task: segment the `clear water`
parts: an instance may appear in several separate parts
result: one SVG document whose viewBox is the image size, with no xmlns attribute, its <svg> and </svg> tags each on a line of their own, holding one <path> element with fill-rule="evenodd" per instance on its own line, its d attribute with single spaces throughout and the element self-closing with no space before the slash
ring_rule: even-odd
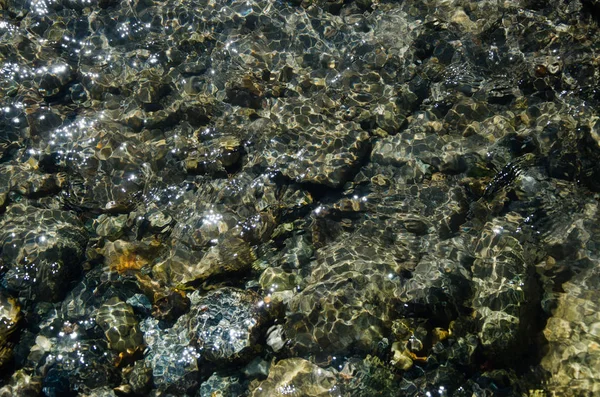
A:
<svg viewBox="0 0 600 397">
<path fill-rule="evenodd" d="M 600 135 L 598 120 L 598 4 L 592 0 L 568 2 L 506 1 L 301 1 L 3 0 L 0 5 L 0 392 L 5 395 L 373 396 L 595 395 L 599 391 L 598 314 Z"/>
</svg>

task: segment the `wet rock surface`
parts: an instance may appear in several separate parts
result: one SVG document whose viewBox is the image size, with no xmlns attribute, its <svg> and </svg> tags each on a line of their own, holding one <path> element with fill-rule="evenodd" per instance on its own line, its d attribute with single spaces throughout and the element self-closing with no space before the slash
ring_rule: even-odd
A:
<svg viewBox="0 0 600 397">
<path fill-rule="evenodd" d="M 16 330 L 22 317 L 18 301 L 4 292 L 0 291 L 0 368 L 11 361 L 12 355 L 12 349 L 14 344 L 11 340 L 11 336 Z"/>
<path fill-rule="evenodd" d="M 143 343 L 142 336 L 133 309 L 126 303 L 121 301 L 117 298 L 112 298 L 106 302 L 100 307 L 96 316 L 96 322 L 104 331 L 110 348 L 118 352 L 136 351 Z"/>
<path fill-rule="evenodd" d="M 153 370 L 155 383 L 166 389 L 179 390 L 188 387 L 188 382 L 198 382 L 197 374 L 201 365 L 208 365 L 206 361 L 219 365 L 248 361 L 260 348 L 257 342 L 263 325 L 267 320 L 267 315 L 262 298 L 253 291 L 247 291 L 228 287 L 224 287 L 204 295 L 195 292 L 190 295 L 191 307 L 190 311 L 179 318 L 172 327 L 163 330 L 158 327 L 157 323 L 150 320 L 143 325 L 144 339 L 149 349 L 145 360 Z"/>
<path fill-rule="evenodd" d="M 2 219 L 0 238 L 2 245 L 1 259 L 4 272 L 2 279 L 9 289 L 37 301 L 58 301 L 69 290 L 64 287 L 70 282 L 80 276 L 82 268 L 81 263 L 84 259 L 84 252 L 88 238 L 87 232 L 75 214 L 67 211 L 43 209 L 38 209 L 32 206 L 15 205 L 10 208 Z"/>
<path fill-rule="evenodd" d="M 600 127 L 598 104 L 600 33 L 597 1 L 342 1 L 206 1 L 122 2 L 107 0 L 82 2 L 6 0 L 0 6 L 0 395 L 64 396 L 163 395 L 444 395 L 595 395 L 600 389 L 598 343 Z"/>
<path fill-rule="evenodd" d="M 0 389 L 0 396 L 4 397 L 8 397 L 16 395 L 29 396 L 38 396 L 41 392 L 41 378 L 38 376 L 32 376 L 24 370 L 17 370 L 11 377 L 8 383 Z"/>
<path fill-rule="evenodd" d="M 298 358 L 289 358 L 281 361 L 271 367 L 269 378 L 258 384 L 251 394 L 253 396 L 268 396 L 277 393 L 295 393 L 307 396 L 326 396 L 336 392 L 337 379 L 334 373 L 323 369 L 305 360 Z"/>
</svg>

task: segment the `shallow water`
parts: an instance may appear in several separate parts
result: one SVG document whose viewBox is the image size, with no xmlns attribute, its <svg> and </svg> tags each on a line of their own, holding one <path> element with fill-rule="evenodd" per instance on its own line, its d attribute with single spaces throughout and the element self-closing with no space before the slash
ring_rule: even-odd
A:
<svg viewBox="0 0 600 397">
<path fill-rule="evenodd" d="M 0 395 L 62 396 L 212 396 L 389 396 L 594 395 L 600 391 L 599 258 L 600 126 L 597 116 L 600 37 L 597 1 L 444 1 L 308 0 L 302 1 L 0 0 Z"/>
</svg>

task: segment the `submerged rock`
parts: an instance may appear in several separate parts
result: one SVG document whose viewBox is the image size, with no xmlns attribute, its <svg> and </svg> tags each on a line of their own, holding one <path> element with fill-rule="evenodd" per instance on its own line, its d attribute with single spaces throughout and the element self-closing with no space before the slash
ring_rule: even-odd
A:
<svg viewBox="0 0 600 397">
<path fill-rule="evenodd" d="M 104 331 L 110 348 L 118 352 L 133 352 L 141 347 L 143 343 L 143 339 L 142 334 L 139 329 L 138 322 L 131 306 L 115 297 L 105 302 L 98 310 L 96 317 L 96 322 Z"/>
<path fill-rule="evenodd" d="M 518 241 L 510 235 L 511 223 L 495 221 L 485 225 L 475 246 L 475 260 L 472 267 L 475 290 L 473 306 L 481 317 L 481 327 L 480 336 L 482 344 L 488 352 L 490 358 L 499 362 L 511 362 L 515 355 L 514 351 L 525 351 L 539 329 L 535 313 L 539 308 L 541 293 L 532 264 L 537 262 L 535 256 L 531 256 Z"/>
<path fill-rule="evenodd" d="M 229 396 L 239 396 L 244 394 L 245 388 L 242 382 L 237 377 L 229 376 L 227 377 L 219 376 L 216 372 L 201 384 L 199 391 L 197 394 L 198 397 Z"/>
<path fill-rule="evenodd" d="M 42 385 L 41 378 L 35 375 L 31 375 L 27 370 L 22 369 L 15 372 L 11 377 L 8 383 L 0 389 L 0 397 L 10 397 L 15 396 L 32 397 L 39 396 L 42 390 Z"/>
<path fill-rule="evenodd" d="M 179 318 L 171 328 L 162 331 L 155 320 L 147 320 L 142 326 L 144 340 L 149 349 L 144 361 L 152 368 L 155 383 L 163 388 L 187 389 L 197 376 L 200 366 L 207 365 L 206 361 L 213 362 L 218 365 L 248 360 L 259 348 L 257 343 L 263 325 L 268 318 L 261 297 L 255 292 L 226 287 L 202 295 L 198 290 L 189 296 L 191 303 L 190 311 Z"/>
<path fill-rule="evenodd" d="M 84 397 L 117 397 L 117 395 L 113 389 L 109 387 L 101 387 L 92 390 L 86 393 L 82 393 L 81 396 Z"/>
<path fill-rule="evenodd" d="M 255 255 L 250 245 L 239 237 L 233 232 L 221 236 L 218 240 L 218 245 L 210 248 L 206 252 L 194 250 L 184 244 L 177 244 L 167 259 L 153 268 L 153 274 L 157 278 L 173 285 L 179 285 L 198 280 L 204 280 L 213 276 L 242 272 L 249 269 Z"/>
<path fill-rule="evenodd" d="M 266 125 L 257 131 L 259 140 L 256 144 L 257 155 L 250 154 L 253 160 L 257 165 L 264 162 L 266 166 L 281 171 L 283 175 L 297 182 L 318 184 L 338 188 L 348 181 L 358 169 L 362 160 L 369 150 L 369 137 L 367 133 L 361 130 L 359 125 L 351 122 L 339 123 L 328 122 L 324 116 L 299 103 L 281 103 L 276 106 L 298 108 L 298 113 L 305 112 L 307 114 L 298 114 L 295 119 L 282 121 L 282 126 Z"/>
<path fill-rule="evenodd" d="M 547 321 L 543 333 L 548 343 L 547 348 L 541 362 L 541 366 L 550 373 L 549 388 L 564 396 L 575 396 L 589 393 L 594 394 L 600 392 L 600 378 L 596 369 L 600 364 L 600 318 L 598 310 L 599 294 L 597 286 L 600 275 L 600 257 L 597 250 L 590 250 L 600 236 L 600 229 L 595 219 L 598 214 L 598 203 L 594 200 L 585 200 L 585 204 L 581 202 L 574 211 L 560 211 L 562 216 L 557 214 L 555 233 L 545 235 L 545 240 L 551 243 L 551 256 L 543 262 L 545 274 L 552 280 L 560 280 L 565 272 L 574 274 L 569 280 L 561 284 L 560 291 L 552 290 L 547 292 L 547 310 L 552 310 L 552 315 Z M 558 212 L 561 205 L 572 206 L 577 204 L 575 200 L 565 200 L 564 204 L 559 201 L 553 206 Z M 551 283 L 547 288 L 557 288 Z"/>
<path fill-rule="evenodd" d="M 310 276 L 305 282 L 306 286 L 292 296 L 288 305 L 284 327 L 286 336 L 290 339 L 290 348 L 299 352 L 317 354 L 341 354 L 348 349 L 365 352 L 375 351 L 381 340 L 387 336 L 393 320 L 405 316 L 414 316 L 443 319 L 448 322 L 459 314 L 469 295 L 469 291 L 464 269 L 460 263 L 453 260 L 442 261 L 434 251 L 428 254 L 418 252 L 420 244 L 426 244 L 427 238 L 417 236 L 407 231 L 399 220 L 388 220 L 388 229 L 381 229 L 369 221 L 365 221 L 350 234 L 341 232 L 336 240 L 316 252 L 316 260 L 311 265 Z"/>
<path fill-rule="evenodd" d="M 250 395 L 254 397 L 269 396 L 280 394 L 296 394 L 309 397 L 329 396 L 339 390 L 339 381 L 334 373 L 330 371 L 313 364 L 306 360 L 299 358 L 290 358 L 282 360 L 271 366 L 267 379 L 257 384 L 252 391 Z"/>
<path fill-rule="evenodd" d="M 332 244 L 317 254 L 319 259 L 315 265 L 306 287 L 291 299 L 285 323 L 285 333 L 291 340 L 292 348 L 304 352 L 320 353 L 339 353 L 351 347 L 366 351 L 372 350 L 383 336 L 385 323 L 391 320 L 394 311 L 393 292 L 400 289 L 404 278 L 398 275 L 402 269 L 402 263 L 398 263 L 394 258 L 403 255 L 397 250 L 384 250 L 373 241 L 357 236 L 352 240 L 346 240 L 337 244 Z M 353 247 L 369 247 L 367 252 L 358 251 Z"/>
<path fill-rule="evenodd" d="M 133 392 L 139 394 L 147 394 L 152 386 L 152 369 L 146 365 L 144 361 L 140 360 L 135 362 L 132 370 L 128 377 L 128 382 L 131 387 Z"/>
<path fill-rule="evenodd" d="M 583 278 L 563 285 L 564 292 L 559 295 L 557 306 L 552 317 L 548 321 L 544 330 L 544 335 L 548 341 L 549 347 L 548 351 L 541 361 L 541 366 L 552 374 L 550 382 L 554 390 L 560 391 L 561 395 L 568 396 L 575 396 L 587 393 L 594 394 L 600 392 L 600 378 L 595 370 L 600 363 L 600 355 L 598 338 L 600 337 L 600 319 L 598 315 L 598 292 L 586 285 L 578 285 Z M 598 269 L 588 273 L 585 278 L 597 278 Z"/>
<path fill-rule="evenodd" d="M 4 291 L 0 290 L 0 368 L 5 366 L 12 359 L 12 353 L 13 343 L 10 339 L 12 334 L 17 330 L 22 316 L 19 305 L 16 299 L 5 293 Z"/>
<path fill-rule="evenodd" d="M 262 299 L 257 293 L 231 288 L 222 288 L 202 296 L 197 293 L 191 294 L 192 307 L 189 313 L 184 316 L 177 322 L 188 327 L 190 339 L 196 341 L 199 351 L 207 360 L 219 362 L 245 359 L 252 350 L 256 348 L 259 332 L 267 317 Z"/>
<path fill-rule="evenodd" d="M 186 169 L 188 173 L 201 174 L 207 174 L 219 177 L 226 176 L 229 170 L 233 170 L 240 160 L 243 148 L 239 138 L 232 136 L 223 136 L 206 142 L 202 142 L 202 146 L 191 153 L 186 160 Z"/>
<path fill-rule="evenodd" d="M 116 387 L 120 381 L 120 374 L 115 365 L 115 356 L 111 354 L 102 340 L 79 339 L 76 332 L 74 338 L 69 334 L 65 334 L 51 340 L 50 350 L 39 364 L 43 366 L 43 393 L 49 396 L 60 396 L 72 391 L 83 394 L 92 392 L 95 388 Z M 80 365 L 84 362 L 88 365 Z"/>
<path fill-rule="evenodd" d="M 62 298 L 69 290 L 65 287 L 81 273 L 81 263 L 84 257 L 84 250 L 87 244 L 88 236 L 79 219 L 71 213 L 66 211 L 40 209 L 15 205 L 10 208 L 1 221 L 0 242 L 2 249 L 0 260 L 7 272 L 1 277 L 9 288 L 21 294 L 26 294 L 36 301 L 56 301 Z"/>
<path fill-rule="evenodd" d="M 163 330 L 158 326 L 158 321 L 148 317 L 141 325 L 141 329 L 144 334 L 144 342 L 148 348 L 144 361 L 147 366 L 152 369 L 152 377 L 156 386 L 160 389 L 165 389 L 169 388 L 185 392 L 188 388 L 196 388 L 199 369 L 198 360 L 201 357 L 194 346 L 190 346 L 190 341 L 187 335 L 187 329 L 176 324 L 171 329 Z"/>
</svg>

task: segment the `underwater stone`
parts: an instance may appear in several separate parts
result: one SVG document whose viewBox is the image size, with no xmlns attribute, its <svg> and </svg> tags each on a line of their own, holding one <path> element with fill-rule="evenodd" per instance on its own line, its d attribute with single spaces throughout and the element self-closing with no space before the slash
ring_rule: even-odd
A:
<svg viewBox="0 0 600 397">
<path fill-rule="evenodd" d="M 351 394 L 356 390 L 361 390 L 367 395 L 395 395 L 399 392 L 411 395 L 409 389 L 402 387 L 401 376 L 388 364 L 376 356 L 368 354 L 363 358 L 359 358 L 353 357 L 344 362 L 338 376 L 344 381 L 343 390 L 347 393 Z"/>
<path fill-rule="evenodd" d="M 101 387 L 92 390 L 86 393 L 81 393 L 80 396 L 83 397 L 117 397 L 117 395 L 113 389 L 114 388 L 106 387 Z"/>
<path fill-rule="evenodd" d="M 213 361 L 219 364 L 247 360 L 258 347 L 256 344 L 259 337 L 261 328 L 268 318 L 259 295 L 251 291 L 225 287 L 202 295 L 198 290 L 189 295 L 191 303 L 190 311 L 180 317 L 171 328 L 162 331 L 157 320 L 146 319 L 141 327 L 144 333 L 144 340 L 149 350 L 145 360 L 152 369 L 155 383 L 162 389 L 188 387 L 190 381 L 196 378 L 201 360 Z"/>
<path fill-rule="evenodd" d="M 186 169 L 188 173 L 212 175 L 216 177 L 222 176 L 226 176 L 228 172 L 227 170 L 234 166 L 240 161 L 242 154 L 242 145 L 240 139 L 234 136 L 221 136 L 211 140 L 202 142 L 186 159 Z"/>
<path fill-rule="evenodd" d="M 154 303 L 152 306 L 152 316 L 160 321 L 172 322 L 179 318 L 181 315 L 189 310 L 190 304 L 189 298 L 185 294 L 184 292 L 177 290 L 170 290 L 166 292 L 155 293 L 154 298 Z"/>
<path fill-rule="evenodd" d="M 35 80 L 38 85 L 38 89 L 41 95 L 48 97 L 58 94 L 63 89 L 64 89 L 73 77 L 75 73 L 68 63 L 56 63 L 40 68 L 42 73 L 37 75 Z"/>
<path fill-rule="evenodd" d="M 27 117 L 30 128 L 30 133 L 32 137 L 34 136 L 46 138 L 50 131 L 58 127 L 63 123 L 63 119 L 60 114 L 48 108 L 41 108 L 35 112 L 33 112 Z"/>
<path fill-rule="evenodd" d="M 284 328 L 286 336 L 290 338 L 291 348 L 303 352 L 311 352 L 340 353 L 351 347 L 363 351 L 368 351 L 374 348 L 383 336 L 383 327 L 395 310 L 394 297 L 402 287 L 402 277 L 389 277 L 401 272 L 404 265 L 399 259 L 403 253 L 397 248 L 384 248 L 377 239 L 358 233 L 341 239 L 316 252 L 317 260 L 312 264 L 311 275 L 305 282 L 307 286 L 293 296 L 288 306 Z"/>
<path fill-rule="evenodd" d="M 328 122 L 321 114 L 297 115 L 297 122 L 289 122 L 276 127 L 264 126 L 265 130 L 258 138 L 256 145 L 257 154 L 249 153 L 252 161 L 258 165 L 264 161 L 268 167 L 279 170 L 282 174 L 297 182 L 304 183 L 313 183 L 338 188 L 348 181 L 356 171 L 361 161 L 368 151 L 370 143 L 368 133 L 362 130 L 358 124 L 351 122 L 342 122 L 338 123 Z M 285 108 L 295 104 L 280 104 Z"/>
<path fill-rule="evenodd" d="M 183 244 L 177 243 L 167 258 L 162 262 L 153 267 L 153 273 L 156 278 L 164 280 L 174 285 L 184 284 L 196 280 L 203 280 L 213 276 L 244 271 L 248 269 L 255 258 L 254 251 L 246 241 L 237 236 L 238 231 L 232 231 L 219 237 L 217 244 L 204 252 L 194 250 Z"/>
<path fill-rule="evenodd" d="M 267 339 L 266 344 L 272 348 L 274 352 L 278 352 L 285 346 L 286 340 L 284 337 L 283 325 L 275 325 L 268 329 L 267 334 Z"/>
<path fill-rule="evenodd" d="M 534 270 L 527 261 L 531 259 L 518 240 L 511 236 L 509 231 L 515 226 L 497 219 L 485 225 L 475 246 L 476 257 L 472 268 L 475 291 L 473 306 L 481 317 L 481 326 L 480 337 L 483 345 L 493 359 L 502 362 L 510 362 L 514 357 L 514 349 L 524 351 L 537 330 L 534 313 L 540 302 L 539 287 L 535 279 Z"/>
<path fill-rule="evenodd" d="M 310 261 L 314 251 L 307 236 L 301 235 L 295 235 L 285 241 L 285 247 L 282 251 L 283 256 L 279 262 L 283 268 L 287 270 L 292 269 L 299 269 Z"/>
<path fill-rule="evenodd" d="M 63 395 L 70 390 L 80 393 L 88 393 L 97 388 L 110 387 L 116 387 L 121 379 L 120 374 L 115 365 L 115 357 L 107 348 L 103 340 L 84 339 L 80 338 L 74 342 L 70 334 L 53 338 L 52 348 L 41 364 L 44 370 L 43 391 L 45 395 L 56 397 Z M 82 361 L 88 364 L 84 366 L 80 365 Z"/>
<path fill-rule="evenodd" d="M 20 200 L 14 196 L 23 196 L 35 200 L 57 194 L 64 186 L 65 181 L 64 174 L 48 174 L 40 172 L 38 165 L 40 164 L 31 158 L 26 165 L 11 161 L 0 165 L 0 191 L 11 192 L 14 201 Z M 0 202 L 0 206 L 9 204 L 7 199 L 11 196 L 7 195 L 3 204 Z"/>
<path fill-rule="evenodd" d="M 104 258 L 104 263 L 109 270 L 121 274 L 134 274 L 149 264 L 150 258 L 160 251 L 160 246 L 155 241 L 148 244 L 142 242 L 121 240 L 115 240 L 106 242 L 102 251 Z"/>
<path fill-rule="evenodd" d="M 75 285 L 73 289 L 68 293 L 60 306 L 59 314 L 64 318 L 74 322 L 76 321 L 82 324 L 87 328 L 96 327 L 95 321 L 91 321 L 95 317 L 97 309 L 101 305 L 103 297 L 98 295 L 99 288 L 102 288 L 102 283 L 100 279 L 100 275 L 105 274 L 103 268 L 99 266 L 89 271 L 88 271 L 81 281 Z"/>
<path fill-rule="evenodd" d="M 20 222 L 10 205 L 36 207 L 34 211 L 65 208 L 99 233 L 87 246 L 88 257 L 73 254 L 87 271 L 83 281 L 56 307 L 41 304 L 45 297 L 60 300 L 82 272 L 77 263 L 44 287 L 17 285 L 25 277 L 40 280 L 57 269 L 44 265 L 32 273 L 25 263 L 6 263 L 14 244 L 28 253 L 44 248 L 28 236 L 1 246 L 0 284 L 21 300 L 28 327 L 15 349 L 25 350 L 34 330 L 41 326 L 40 344 L 48 348 L 32 352 L 30 359 L 46 377 L 44 395 L 132 394 L 119 377 L 103 379 L 115 356 L 93 319 L 101 306 L 115 294 L 124 301 L 143 290 L 155 303 L 153 314 L 142 300 L 134 313 L 158 324 L 160 341 L 153 340 L 147 361 L 157 377 L 132 393 L 156 395 L 197 395 L 201 383 L 220 366 L 214 384 L 241 375 L 244 363 L 206 362 L 189 339 L 187 325 L 172 325 L 188 308 L 183 291 L 192 286 L 210 290 L 224 283 L 259 288 L 290 288 L 265 295 L 264 302 L 280 314 L 275 331 L 260 334 L 282 359 L 291 345 L 318 360 L 332 356 L 330 372 L 351 355 L 353 362 L 339 378 L 346 388 L 323 393 L 375 395 L 453 394 L 457 396 L 542 394 L 576 395 L 597 392 L 597 296 L 596 252 L 600 241 L 590 225 L 597 223 L 597 211 L 589 211 L 572 225 L 563 215 L 595 205 L 576 199 L 565 207 L 560 198 L 586 197 L 595 203 L 600 186 L 598 107 L 600 100 L 598 62 L 600 35 L 595 17 L 600 1 L 523 0 L 518 2 L 325 0 L 257 1 L 199 1 L 194 8 L 177 0 L 124 2 L 112 0 L 86 2 L 1 0 L 0 145 L 0 197 L 1 227 Z M 432 346 L 421 336 L 428 362 L 419 361 L 403 374 L 368 353 L 390 359 L 394 322 L 415 317 L 452 330 L 452 336 Z M 60 320 L 45 317 L 54 308 L 79 331 L 67 334 L 63 350 L 94 335 L 96 343 L 65 357 L 76 362 L 81 352 L 92 367 L 106 355 L 110 358 L 98 369 L 40 360 L 61 350 L 43 342 L 50 324 L 63 328 Z M 490 203 L 480 197 L 495 168 L 527 152 L 536 154 L 535 182 L 515 180 Z M 507 238 L 489 242 L 506 248 L 487 257 L 476 244 L 487 221 L 501 227 L 511 217 L 522 227 L 504 230 L 521 245 Z M 136 248 L 155 240 L 162 250 L 148 250 L 143 259 L 152 269 L 152 279 L 136 258 L 108 241 L 119 238 Z M 536 353 L 549 353 L 542 365 L 555 376 L 547 382 L 525 367 L 516 377 L 511 364 L 535 365 Z M 129 214 L 126 225 L 96 229 L 98 214 Z M 208 227 L 200 218 L 210 203 L 227 219 Z M 546 319 L 547 346 L 536 345 L 541 338 L 527 323 Z M 101 266 L 102 253 L 122 260 L 116 274 Z M 353 330 L 333 333 L 326 327 L 346 321 Z M 262 346 L 256 346 L 243 360 L 263 356 Z M 546 288 L 541 307 L 534 280 Z M 89 360 L 87 349 L 96 344 L 101 354 Z M 540 384 L 518 389 L 518 378 Z M 220 137 L 235 137 L 233 144 L 218 145 Z M 298 231 L 303 241 L 283 241 Z M 154 220 L 150 207 L 165 215 Z M 26 224 L 31 231 L 46 220 Z M 73 376 L 83 372 L 85 387 Z M 235 254 L 246 255 L 243 263 L 236 262 Z M 282 225 L 273 237 L 271 226 Z"/>
<path fill-rule="evenodd" d="M 135 362 L 132 370 L 128 378 L 128 382 L 132 389 L 134 393 L 141 394 L 147 394 L 152 386 L 152 370 L 150 367 L 146 366 L 144 361 L 140 360 Z"/>
<path fill-rule="evenodd" d="M 31 375 L 26 369 L 21 369 L 12 374 L 8 383 L 0 389 L 0 397 L 12 397 L 16 396 L 23 397 L 36 397 L 40 395 L 42 388 L 41 378 L 39 376 Z"/>
<path fill-rule="evenodd" d="M 112 241 L 120 238 L 125 230 L 127 219 L 127 215 L 121 214 L 116 216 L 112 216 L 105 214 L 101 214 L 98 218 L 94 220 L 94 224 L 96 232 L 99 236 L 105 237 Z"/>
<path fill-rule="evenodd" d="M 40 209 L 16 205 L 9 208 L 0 223 L 0 243 L 2 247 L 0 259 L 8 269 L 7 273 L 3 275 L 3 279 L 10 289 L 28 294 L 36 300 L 43 301 L 55 301 L 60 299 L 69 291 L 64 287 L 75 278 L 80 272 L 88 236 L 79 219 L 71 213 L 66 211 Z"/>
<path fill-rule="evenodd" d="M 293 290 L 297 286 L 303 283 L 302 279 L 298 274 L 287 272 L 280 268 L 268 267 L 261 275 L 259 279 L 259 283 L 262 289 L 271 293 L 288 290 Z"/>
<path fill-rule="evenodd" d="M 109 343 L 109 347 L 118 352 L 136 351 L 143 343 L 142 333 L 140 332 L 137 319 L 130 305 L 115 297 L 110 299 L 100 307 L 96 316 L 96 322 L 102 328 Z"/>
<path fill-rule="evenodd" d="M 148 226 L 150 231 L 154 233 L 162 233 L 167 231 L 169 227 L 173 224 L 173 218 L 169 215 L 157 209 L 154 209 L 145 214 L 145 216 L 149 224 Z"/>
<path fill-rule="evenodd" d="M 247 354 L 255 348 L 261 326 L 265 323 L 267 316 L 262 299 L 258 294 L 250 291 L 226 287 L 210 292 L 203 296 L 196 292 L 191 295 L 192 309 L 177 322 L 187 325 L 189 332 L 188 336 L 192 340 L 196 340 L 200 352 L 207 360 L 220 362 L 246 358 Z"/>
<path fill-rule="evenodd" d="M 175 388 L 181 388 L 185 389 L 187 385 L 192 385 L 197 383 L 198 371 L 199 371 L 198 362 L 199 355 L 195 347 L 189 346 L 190 341 L 187 335 L 188 331 L 186 326 L 176 324 L 170 329 L 164 330 L 159 327 L 159 321 L 149 317 L 142 322 L 140 327 L 144 334 L 144 342 L 148 348 L 144 359 L 145 365 L 152 369 L 152 377 L 156 386 L 160 389 Z"/>
<path fill-rule="evenodd" d="M 214 372 L 206 381 L 202 383 L 198 392 L 197 397 L 239 396 L 243 395 L 245 388 L 243 384 L 238 377 L 232 376 L 221 376 Z"/>
<path fill-rule="evenodd" d="M 136 294 L 127 299 L 126 303 L 130 305 L 134 310 L 145 314 L 149 314 L 152 308 L 152 304 L 147 296 L 140 294 Z"/>
<path fill-rule="evenodd" d="M 257 357 L 245 366 L 241 373 L 250 378 L 264 378 L 268 376 L 269 371 L 270 363 L 261 357 Z"/>
<path fill-rule="evenodd" d="M 552 374 L 549 383 L 552 389 L 561 395 L 568 397 L 600 392 L 600 374 L 595 370 L 600 364 L 600 319 L 598 303 L 600 298 L 600 294 L 597 290 L 596 285 L 600 271 L 599 263 L 596 259 L 593 268 L 578 275 L 568 282 L 562 285 L 564 292 L 559 293 L 553 316 L 549 318 L 543 333 L 548 342 L 548 349 L 541 361 L 541 366 Z"/>
<path fill-rule="evenodd" d="M 13 343 L 9 339 L 11 335 L 18 329 L 19 323 L 22 316 L 18 301 L 0 289 L 0 369 L 11 360 Z"/>
<path fill-rule="evenodd" d="M 339 381 L 334 373 L 311 363 L 301 358 L 291 358 L 282 360 L 271 366 L 267 379 L 259 383 L 251 392 L 250 396 L 255 397 L 266 397 L 284 393 L 293 393 L 308 397 L 322 397 L 329 396 L 337 390 Z"/>
</svg>

